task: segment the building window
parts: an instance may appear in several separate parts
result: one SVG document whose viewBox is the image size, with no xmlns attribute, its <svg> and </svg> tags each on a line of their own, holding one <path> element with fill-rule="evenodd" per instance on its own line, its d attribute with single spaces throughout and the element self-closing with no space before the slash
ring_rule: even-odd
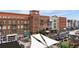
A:
<svg viewBox="0 0 79 59">
<path fill-rule="evenodd" d="M 3 26 L 3 29 L 6 29 L 6 26 Z"/>
<path fill-rule="evenodd" d="M 54 25 L 54 28 L 56 28 L 56 25 Z"/>
<path fill-rule="evenodd" d="M 4 26 L 6 24 L 6 20 L 3 20 Z"/>
<path fill-rule="evenodd" d="M 28 23 L 29 25 L 29 20 Z"/>
<path fill-rule="evenodd" d="M 11 20 L 8 20 L 8 24 L 11 24 Z"/>
<path fill-rule="evenodd" d="M 8 36 L 8 41 L 14 41 L 15 40 L 15 36 Z"/>
<path fill-rule="evenodd" d="M 0 29 L 2 29 L 2 26 L 0 26 Z"/>
<path fill-rule="evenodd" d="M 10 25 L 9 24 L 8 29 L 10 29 Z"/>
<path fill-rule="evenodd" d="M 6 31 L 3 31 L 4 36 L 6 33 Z"/>
<path fill-rule="evenodd" d="M 16 29 L 16 25 L 12 25 L 12 29 Z"/>
<path fill-rule="evenodd" d="M 2 18 L 1 15 L 0 18 Z"/>
<path fill-rule="evenodd" d="M 12 33 L 17 33 L 17 31 L 16 30 L 12 30 Z"/>
<path fill-rule="evenodd" d="M 18 25 L 18 30 L 20 27 L 20 25 Z"/>
<path fill-rule="evenodd" d="M 12 24 L 16 24 L 16 21 L 14 20 L 13 19 Z"/>
<path fill-rule="evenodd" d="M 27 21 L 24 21 L 24 24 L 27 24 Z"/>
<path fill-rule="evenodd" d="M 11 33 L 10 29 L 9 31 L 8 31 L 10 35 Z"/>
<path fill-rule="evenodd" d="M 54 23 L 54 28 L 56 28 L 56 23 Z"/>
<path fill-rule="evenodd" d="M 56 20 L 53 21 L 56 22 Z"/>
<path fill-rule="evenodd" d="M 5 16 L 3 16 L 3 18 L 8 18 Z"/>
<path fill-rule="evenodd" d="M 2 25 L 2 20 L 0 20 L 0 25 Z"/>
<path fill-rule="evenodd" d="M 0 26 L 0 32 L 2 32 L 2 26 Z"/>
<path fill-rule="evenodd" d="M 3 41 L 7 41 L 6 37 L 4 35 L 3 40 Z"/>
<path fill-rule="evenodd" d="M 49 24 L 49 26 L 52 26 L 52 21 L 50 21 Z"/>
<path fill-rule="evenodd" d="M 17 33 L 17 27 L 16 29 L 17 26 L 16 25 L 12 25 L 12 33 Z"/>
<path fill-rule="evenodd" d="M 53 24 L 56 25 L 56 23 Z"/>
<path fill-rule="evenodd" d="M 22 25 L 24 21 L 21 21 L 21 23 Z"/>
<path fill-rule="evenodd" d="M 12 17 L 8 16 L 8 20 L 9 19 Z"/>
<path fill-rule="evenodd" d="M 23 28 L 23 25 L 21 25 L 21 28 Z"/>
<path fill-rule="evenodd" d="M 44 21 L 42 20 L 41 20 L 40 23 L 42 26 Z"/>
<path fill-rule="evenodd" d="M 20 21 L 18 19 L 18 24 L 20 24 Z"/>
</svg>

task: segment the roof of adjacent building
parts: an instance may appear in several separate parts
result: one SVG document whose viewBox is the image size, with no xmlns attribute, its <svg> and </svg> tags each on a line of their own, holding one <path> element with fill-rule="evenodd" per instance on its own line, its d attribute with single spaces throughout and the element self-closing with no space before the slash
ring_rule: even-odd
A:
<svg viewBox="0 0 79 59">
<path fill-rule="evenodd" d="M 19 43 L 16 41 L 12 42 L 4 43 L 0 44 L 0 48 L 20 48 Z"/>
<path fill-rule="evenodd" d="M 5 12 L 0 12 L 0 14 L 7 14 L 18 15 L 25 15 L 29 16 L 29 14 L 23 14 L 17 13 Z"/>
</svg>

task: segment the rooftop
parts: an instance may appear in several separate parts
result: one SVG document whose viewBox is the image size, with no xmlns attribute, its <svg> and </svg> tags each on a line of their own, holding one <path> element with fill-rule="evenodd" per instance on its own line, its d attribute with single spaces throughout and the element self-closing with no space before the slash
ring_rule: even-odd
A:
<svg viewBox="0 0 79 59">
<path fill-rule="evenodd" d="M 0 48 L 20 48 L 20 47 L 17 41 L 12 42 L 4 43 L 0 44 Z"/>
</svg>

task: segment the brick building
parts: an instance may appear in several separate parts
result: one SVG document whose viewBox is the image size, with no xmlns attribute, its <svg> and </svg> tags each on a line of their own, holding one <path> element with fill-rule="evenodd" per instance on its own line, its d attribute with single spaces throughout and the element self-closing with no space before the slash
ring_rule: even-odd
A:
<svg viewBox="0 0 79 59">
<path fill-rule="evenodd" d="M 25 32 L 30 32 L 35 33 L 40 31 L 40 30 L 48 28 L 48 24 L 49 18 L 48 16 L 40 16 L 39 11 L 33 10 L 29 12 L 31 13 L 29 14 L 22 14 L 12 13 L 4 12 L 0 12 L 0 35 L 4 35 L 11 34 L 15 33 L 22 34 Z"/>
<path fill-rule="evenodd" d="M 66 17 L 58 17 L 59 19 L 58 20 L 58 24 L 59 30 L 61 30 L 65 28 L 66 28 L 66 21 L 67 23 Z"/>
<path fill-rule="evenodd" d="M 39 15 L 39 11 L 32 10 L 31 12 L 30 10 L 30 19 L 31 31 L 32 33 L 39 32 L 41 30 L 48 28 L 49 18 L 48 16 L 41 16 Z"/>
</svg>

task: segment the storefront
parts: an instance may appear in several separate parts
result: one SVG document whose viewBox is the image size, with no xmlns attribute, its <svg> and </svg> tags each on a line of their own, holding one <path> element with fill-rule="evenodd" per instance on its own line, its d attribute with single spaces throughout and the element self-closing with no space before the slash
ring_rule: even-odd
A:
<svg viewBox="0 0 79 59">
<path fill-rule="evenodd" d="M 17 41 L 17 34 L 10 34 L 5 37 L 7 37 L 7 41 L 10 42 Z"/>
</svg>

